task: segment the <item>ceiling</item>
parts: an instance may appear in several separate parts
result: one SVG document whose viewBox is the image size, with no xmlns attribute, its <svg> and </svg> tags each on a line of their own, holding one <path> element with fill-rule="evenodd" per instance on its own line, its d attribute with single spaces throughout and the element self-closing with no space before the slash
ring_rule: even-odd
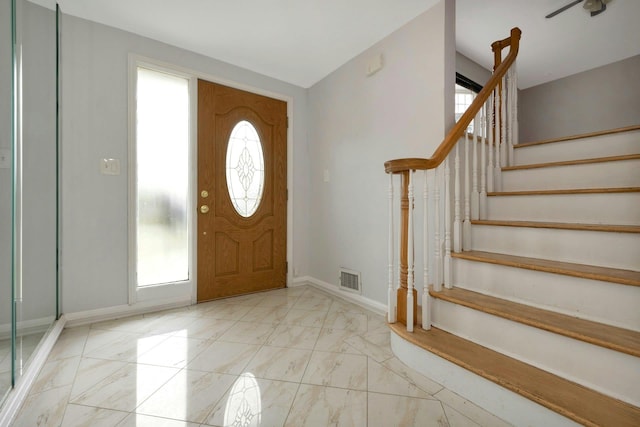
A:
<svg viewBox="0 0 640 427">
<path fill-rule="evenodd" d="M 309 87 L 355 56 L 434 5 L 438 0 L 116 0 L 58 0 L 63 12 L 148 37 L 230 63 L 302 87 Z M 551 19 L 544 19 L 545 15 L 566 4 L 571 0 L 456 0 L 456 39 L 458 51 L 487 68 L 492 66 L 491 42 L 506 37 L 511 27 L 518 26 L 523 32 L 518 64 L 520 88 L 525 88 L 640 54 L 640 26 L 636 23 L 640 14 L 640 0 L 613 0 L 605 13 L 593 18 L 578 5 Z"/>
<path fill-rule="evenodd" d="M 579 4 L 550 19 L 545 19 L 546 15 L 571 2 L 570 0 L 456 0 L 456 41 L 458 51 L 486 68 L 492 68 L 493 64 L 490 45 L 493 41 L 507 37 L 511 28 L 516 26 L 523 30 L 518 58 L 518 75 L 519 87 L 523 89 L 607 64 L 640 54 L 640 0 L 611 0 L 605 12 L 593 17 Z"/>
</svg>

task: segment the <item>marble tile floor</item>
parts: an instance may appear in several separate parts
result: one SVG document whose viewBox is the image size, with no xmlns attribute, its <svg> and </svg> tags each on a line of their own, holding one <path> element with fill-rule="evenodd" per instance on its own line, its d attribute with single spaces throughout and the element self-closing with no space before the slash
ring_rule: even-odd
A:
<svg viewBox="0 0 640 427">
<path fill-rule="evenodd" d="M 508 424 L 402 364 L 392 353 L 389 344 L 389 331 L 382 316 L 311 287 L 303 286 L 232 298 L 171 310 L 98 323 L 64 330 L 12 425 L 23 427 L 49 426 L 194 427 L 217 426 L 450 426 L 462 427 L 481 426 L 502 427 Z"/>
<path fill-rule="evenodd" d="M 20 335 L 16 337 L 15 367 L 17 376 L 20 376 L 23 370 L 27 368 L 31 360 L 31 357 L 45 333 L 46 332 L 35 332 L 30 334 Z M 11 387 L 12 354 L 11 347 L 11 339 L 2 339 L 0 342 L 0 402 L 2 402 L 4 395 L 10 391 Z"/>
</svg>

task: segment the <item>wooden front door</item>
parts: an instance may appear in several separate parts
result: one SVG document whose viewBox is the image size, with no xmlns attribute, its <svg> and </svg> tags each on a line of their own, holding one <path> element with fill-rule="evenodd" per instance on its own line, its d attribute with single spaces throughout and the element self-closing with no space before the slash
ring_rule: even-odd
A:
<svg viewBox="0 0 640 427">
<path fill-rule="evenodd" d="M 287 163 L 287 108 L 285 102 L 201 80 L 198 83 L 198 190 L 197 259 L 198 301 L 202 301 L 271 289 L 285 287 L 287 268 L 286 263 Z"/>
</svg>

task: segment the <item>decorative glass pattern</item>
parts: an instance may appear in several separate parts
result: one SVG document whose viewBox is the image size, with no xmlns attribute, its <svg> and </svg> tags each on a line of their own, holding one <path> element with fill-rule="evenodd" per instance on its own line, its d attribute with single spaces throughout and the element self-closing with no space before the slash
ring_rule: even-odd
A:
<svg viewBox="0 0 640 427">
<path fill-rule="evenodd" d="M 259 136 L 254 126 L 249 122 L 243 120 L 236 124 L 232 131 L 227 148 L 226 163 L 226 176 L 229 195 L 235 209 L 242 217 L 249 217 L 255 213 L 259 206 L 262 198 L 264 183 L 264 158 L 262 146 Z"/>
</svg>

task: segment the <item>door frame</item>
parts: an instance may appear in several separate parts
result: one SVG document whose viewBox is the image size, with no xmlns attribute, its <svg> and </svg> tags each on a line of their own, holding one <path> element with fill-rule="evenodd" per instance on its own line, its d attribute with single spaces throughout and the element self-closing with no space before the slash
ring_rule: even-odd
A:
<svg viewBox="0 0 640 427">
<path fill-rule="evenodd" d="M 128 255 L 129 267 L 128 271 L 129 283 L 129 306 L 139 301 L 178 299 L 183 300 L 189 298 L 192 304 L 197 303 L 197 202 L 197 163 L 198 159 L 197 146 L 197 80 L 199 79 L 283 101 L 287 103 L 288 126 L 287 131 L 287 195 L 286 258 L 288 265 L 293 266 L 293 193 L 294 153 L 293 141 L 294 117 L 294 97 L 189 68 L 180 66 L 133 53 L 128 55 L 129 103 L 129 218 Z M 183 290 L 172 284 L 151 287 L 142 294 L 137 290 L 135 273 L 136 261 L 134 255 L 136 251 L 135 230 L 135 211 L 131 214 L 135 206 L 135 170 L 135 82 L 136 70 L 139 65 L 184 76 L 190 78 L 190 135 L 189 140 L 191 169 L 189 179 L 190 186 L 189 197 L 189 205 L 191 210 L 189 218 L 190 224 L 190 265 L 190 295 L 185 295 Z M 293 275 L 293 268 L 289 268 L 286 275 L 286 286 L 291 286 Z"/>
</svg>

